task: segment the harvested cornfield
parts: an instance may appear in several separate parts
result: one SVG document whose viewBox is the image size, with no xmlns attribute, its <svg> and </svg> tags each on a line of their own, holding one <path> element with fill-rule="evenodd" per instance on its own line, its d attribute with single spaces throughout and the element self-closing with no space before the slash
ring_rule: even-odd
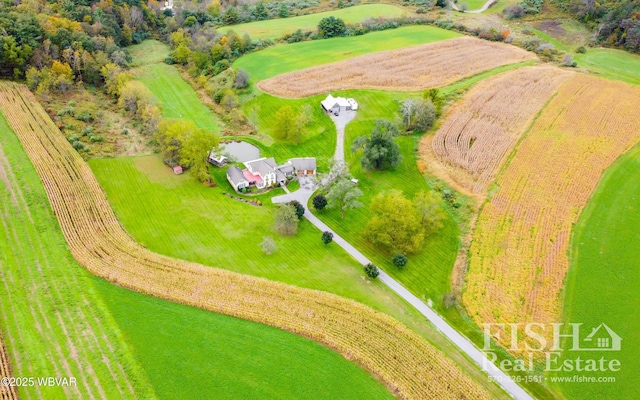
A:
<svg viewBox="0 0 640 400">
<path fill-rule="evenodd" d="M 499 322 L 534 322 L 546 324 L 561 321 L 561 290 L 569 267 L 568 252 L 572 226 L 596 188 L 603 173 L 617 158 L 640 140 L 640 121 L 637 110 L 640 87 L 578 74 L 560 88 L 557 94 L 545 108 L 517 149 L 515 155 L 497 181 L 499 188 L 480 214 L 470 251 L 470 260 L 466 291 L 463 295 L 463 304 L 477 324 Z"/>
<path fill-rule="evenodd" d="M 0 333 L 0 381 L 4 378 L 9 378 L 13 377 L 11 370 L 9 357 L 6 351 L 2 336 Z M 16 387 L 2 384 L 0 384 L 0 400 L 17 400 L 18 396 L 16 391 Z"/>
<path fill-rule="evenodd" d="M 361 365 L 384 382 L 392 392 L 403 398 L 423 399 L 436 398 L 480 399 L 490 397 L 479 383 L 470 379 L 458 366 L 418 335 L 390 317 L 356 302 L 323 292 L 310 290 L 183 261 L 152 253 L 135 242 L 121 227 L 92 171 L 65 139 L 25 87 L 7 83 L 0 83 L 0 106 L 41 178 L 53 209 L 72 253 L 78 262 L 93 273 L 121 286 L 168 300 L 277 327 L 309 338 L 325 345 Z"/>
<path fill-rule="evenodd" d="M 433 150 L 441 162 L 449 166 L 448 177 L 474 193 L 483 192 L 494 179 L 501 164 L 537 114 L 561 85 L 573 76 L 572 72 L 549 66 L 537 66 L 522 68 L 507 72 L 482 82 L 474 87 L 448 114 L 446 120 L 433 139 L 432 144 Z M 429 156 L 422 151 L 423 158 Z M 425 160 L 427 164 L 431 161 Z"/>
<path fill-rule="evenodd" d="M 339 62 L 318 66 L 284 74 L 259 82 L 257 86 L 263 91 L 280 97 L 300 98 L 336 90 L 359 89 L 373 89 L 403 91 L 413 91 L 445 85 L 463 78 L 500 66 L 535 59 L 535 55 L 519 48 L 502 43 L 488 41 L 470 37 L 461 37 L 438 42 L 389 51 L 373 53 Z"/>
</svg>

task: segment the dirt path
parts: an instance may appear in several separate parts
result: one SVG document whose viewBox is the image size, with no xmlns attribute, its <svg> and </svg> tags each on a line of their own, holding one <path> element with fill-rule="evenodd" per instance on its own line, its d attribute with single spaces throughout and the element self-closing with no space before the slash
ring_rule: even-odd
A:
<svg viewBox="0 0 640 400">
<path fill-rule="evenodd" d="M 488 0 L 480 9 L 474 10 L 467 10 L 463 11 L 459 9 L 457 5 L 452 1 L 450 1 L 450 4 L 453 10 L 468 13 L 481 13 L 488 9 L 491 5 L 497 2 L 497 0 Z"/>
</svg>

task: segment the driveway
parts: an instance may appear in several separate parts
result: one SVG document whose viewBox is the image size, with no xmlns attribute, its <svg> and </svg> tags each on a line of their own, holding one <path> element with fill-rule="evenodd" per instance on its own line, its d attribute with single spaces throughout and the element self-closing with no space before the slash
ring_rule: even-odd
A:
<svg viewBox="0 0 640 400">
<path fill-rule="evenodd" d="M 337 141 L 336 150 L 333 158 L 337 161 L 344 161 L 344 145 L 345 137 L 344 131 L 346 126 L 349 122 L 355 118 L 357 111 L 342 111 L 337 117 L 333 114 L 328 114 L 333 121 L 336 126 L 337 132 Z"/>
<path fill-rule="evenodd" d="M 445 336 L 471 359 L 481 367 L 496 383 L 517 400 L 534 400 L 531 396 L 505 373 L 494 365 L 487 357 L 485 353 L 480 350 L 470 341 L 459 333 L 432 309 L 385 272 L 380 270 L 379 279 L 392 290 L 415 308 Z M 310 211 L 307 206 L 309 200 L 315 191 L 314 180 L 308 177 L 299 177 L 300 188 L 294 192 L 272 198 L 272 203 L 286 203 L 297 199 L 305 208 L 304 217 L 321 231 L 328 231 L 333 233 L 333 242 L 340 246 L 362 265 L 366 265 L 371 261 L 314 215 Z M 343 112 L 338 116 L 330 115 L 337 128 L 337 144 L 334 159 L 344 162 L 344 129 L 347 123 L 355 117 L 356 112 Z"/>
</svg>

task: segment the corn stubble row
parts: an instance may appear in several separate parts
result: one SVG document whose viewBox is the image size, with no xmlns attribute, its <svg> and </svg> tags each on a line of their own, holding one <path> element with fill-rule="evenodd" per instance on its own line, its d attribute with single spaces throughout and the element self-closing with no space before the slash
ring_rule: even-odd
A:
<svg viewBox="0 0 640 400">
<path fill-rule="evenodd" d="M 436 134 L 432 142 L 433 150 L 440 160 L 452 168 L 449 178 L 475 193 L 482 193 L 494 179 L 501 165 L 516 143 L 551 96 L 561 85 L 573 76 L 572 72 L 549 66 L 538 66 L 517 69 L 486 80 L 475 86 L 455 107 L 447 116 L 445 122 Z"/>
<path fill-rule="evenodd" d="M 93 273 L 121 286 L 172 301 L 277 327 L 315 340 L 335 350 L 348 359 L 357 362 L 380 379 L 399 397 L 417 399 L 438 398 L 479 399 L 489 397 L 482 387 L 463 373 L 458 366 L 422 338 L 392 318 L 358 303 L 324 292 L 309 290 L 171 258 L 148 251 L 133 240 L 120 225 L 94 175 L 88 166 L 68 143 L 42 108 L 24 86 L 0 82 L 0 106 L 40 176 L 71 251 L 77 261 Z"/>
<path fill-rule="evenodd" d="M 519 146 L 513 159 L 498 179 L 499 190 L 483 208 L 478 221 L 472 245 L 466 291 L 463 295 L 464 305 L 477 324 L 496 322 L 534 322 L 547 324 L 561 321 L 561 291 L 569 266 L 568 254 L 572 225 L 577 222 L 580 213 L 595 190 L 604 171 L 622 154 L 634 146 L 640 139 L 640 121 L 637 102 L 640 97 L 640 88 L 617 82 L 577 74 L 561 88 L 543 111 Z"/>
<path fill-rule="evenodd" d="M 4 344 L 2 335 L 0 335 L 0 379 L 14 377 L 11 370 L 10 364 L 10 360 Z M 8 386 L 0 384 L 0 400 L 17 400 L 18 397 L 15 386 Z"/>
<path fill-rule="evenodd" d="M 280 97 L 300 98 L 336 90 L 363 89 L 410 91 L 442 86 L 486 70 L 509 64 L 535 59 L 535 55 L 519 48 L 502 43 L 488 41 L 470 37 L 463 37 L 395 50 L 379 52 L 357 57 L 347 60 L 309 68 L 284 74 L 259 82 L 257 87 L 266 92 Z"/>
</svg>

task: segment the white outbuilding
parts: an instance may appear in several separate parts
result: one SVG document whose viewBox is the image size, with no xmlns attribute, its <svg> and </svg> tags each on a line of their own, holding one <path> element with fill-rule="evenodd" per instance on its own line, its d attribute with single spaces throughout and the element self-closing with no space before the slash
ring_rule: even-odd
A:
<svg viewBox="0 0 640 400">
<path fill-rule="evenodd" d="M 354 111 L 358 110 L 358 104 L 353 98 L 335 97 L 334 98 L 330 93 L 325 100 L 321 101 L 321 105 L 326 112 L 337 113 L 344 111 Z"/>
</svg>

